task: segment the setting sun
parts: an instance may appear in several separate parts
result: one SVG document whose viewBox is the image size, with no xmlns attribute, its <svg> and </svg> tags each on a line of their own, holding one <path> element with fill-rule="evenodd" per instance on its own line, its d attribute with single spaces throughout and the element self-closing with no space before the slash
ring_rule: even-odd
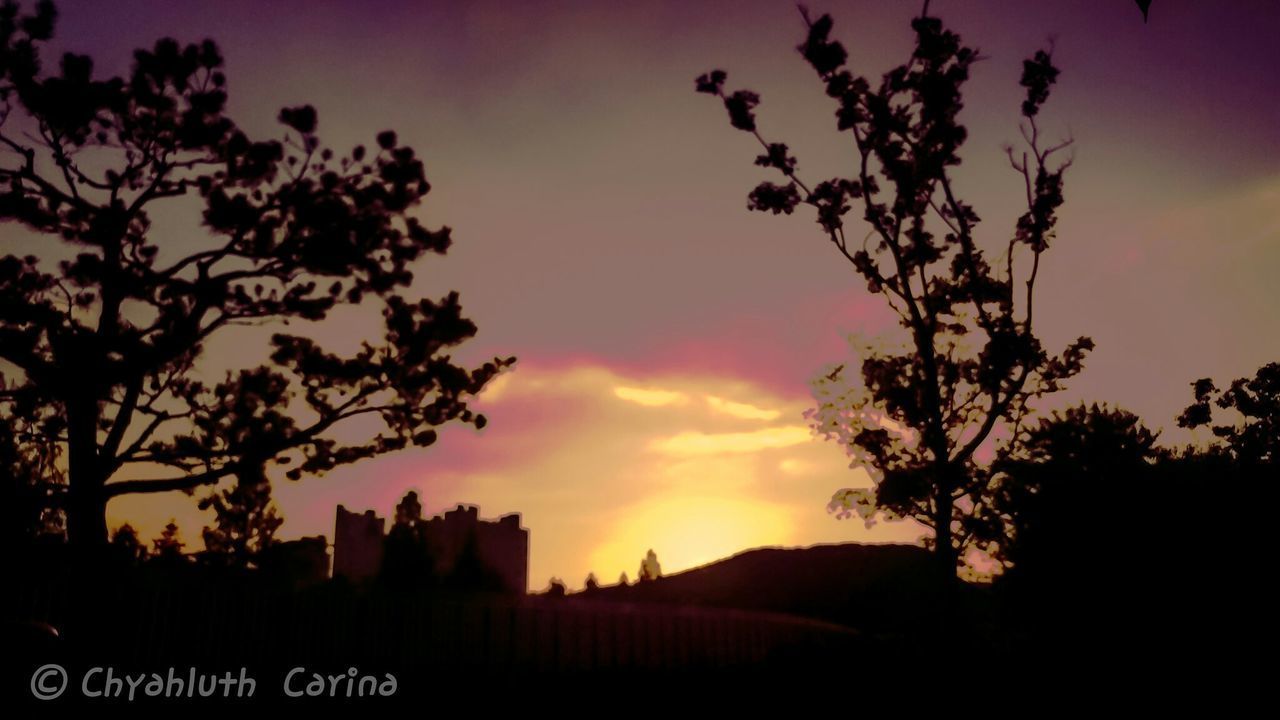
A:
<svg viewBox="0 0 1280 720">
<path fill-rule="evenodd" d="M 787 544 L 794 540 L 794 526 L 787 513 L 772 504 L 733 497 L 670 496 L 656 498 L 633 510 L 617 526 L 614 532 L 590 553 L 592 566 L 603 569 L 622 568 L 633 579 L 640 560 L 649 549 L 655 550 L 665 573 L 677 572 L 729 556 L 745 548 Z M 617 576 L 601 574 L 605 580 L 611 581 Z"/>
</svg>

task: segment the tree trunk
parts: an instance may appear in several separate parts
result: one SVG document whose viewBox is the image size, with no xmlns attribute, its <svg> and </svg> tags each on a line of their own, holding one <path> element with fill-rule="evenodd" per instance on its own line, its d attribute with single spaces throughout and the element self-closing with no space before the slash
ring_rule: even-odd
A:
<svg viewBox="0 0 1280 720">
<path fill-rule="evenodd" d="M 934 514 L 935 538 L 934 557 L 938 593 L 933 621 L 937 624 L 933 640 L 937 643 L 936 650 L 944 653 L 954 651 L 958 636 L 964 632 L 958 602 L 959 580 L 957 576 L 957 552 L 955 548 L 952 526 L 952 517 L 954 506 L 952 491 L 954 484 L 953 468 L 945 465 L 939 471 L 942 477 L 935 487 Z"/>
<path fill-rule="evenodd" d="M 957 554 L 953 544 L 953 535 L 951 526 L 954 501 L 948 486 L 944 484 L 935 498 L 935 513 L 934 517 L 935 533 L 935 546 L 934 550 L 939 571 L 943 576 L 954 579 L 956 572 Z"/>
<path fill-rule="evenodd" d="M 107 495 L 104 491 L 105 477 L 99 462 L 97 428 L 99 405 L 90 392 L 77 393 L 67 399 L 68 443 L 68 502 L 66 506 L 68 540 L 72 548 L 85 554 L 92 554 L 106 546 L 108 539 L 106 516 Z"/>
<path fill-rule="evenodd" d="M 73 484 L 67 507 L 67 533 L 70 546 L 90 552 L 106 547 L 108 539 L 108 530 L 106 520 L 106 502 L 104 494 L 100 490 L 96 492 L 87 492 L 83 486 L 77 490 Z"/>
<path fill-rule="evenodd" d="M 952 527 L 954 504 L 953 490 L 960 485 L 958 475 L 960 471 L 949 459 L 950 450 L 946 441 L 945 428 L 939 423 L 936 427 L 937 440 L 931 444 L 933 454 L 936 477 L 934 484 L 933 521 L 935 532 L 935 544 L 934 553 L 939 572 L 944 579 L 955 579 L 957 554 L 955 549 Z"/>
</svg>

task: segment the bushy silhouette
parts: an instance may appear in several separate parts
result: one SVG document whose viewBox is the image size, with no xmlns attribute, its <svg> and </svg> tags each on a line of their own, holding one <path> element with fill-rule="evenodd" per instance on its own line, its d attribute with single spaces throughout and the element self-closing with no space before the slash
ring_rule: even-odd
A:
<svg viewBox="0 0 1280 720">
<path fill-rule="evenodd" d="M 0 257 L 0 414 L 28 458 L 51 446 L 65 447 L 67 532 L 74 547 L 95 549 L 107 545 L 106 504 L 119 495 L 196 489 L 232 479 L 257 481 L 269 465 L 283 465 L 290 480 L 413 445 L 430 446 L 440 425 L 455 421 L 483 427 L 486 419 L 469 409 L 468 400 L 514 359 L 495 359 L 471 370 L 455 364 L 446 350 L 472 337 L 477 328 L 463 316 L 457 294 L 418 300 L 400 295 L 414 279 L 409 267 L 428 253 L 444 253 L 452 243 L 449 228 L 427 229 L 412 212 L 431 189 L 416 153 L 389 131 L 377 134 L 375 146 L 338 153 L 320 144 L 316 111 L 305 105 L 281 110 L 279 136 L 253 140 L 226 114 L 228 85 L 219 48 L 211 41 L 185 45 L 168 38 L 135 53 L 133 67 L 124 77 L 96 77 L 92 58 L 67 52 L 51 73 L 43 56 L 57 15 L 51 2 L 40 2 L 30 15 L 8 2 L 0 16 L 0 160 L 0 221 L 18 225 L 44 241 L 38 255 Z M 382 336 L 345 355 L 330 352 L 309 336 L 279 332 L 270 339 L 269 361 L 206 381 L 197 373 L 208 342 L 238 326 L 323 321 L 335 308 L 369 301 L 381 306 Z M 176 245 L 155 236 L 150 214 L 157 206 L 197 202 L 203 228 Z M 330 432 L 355 417 L 375 421 L 363 441 Z M 141 467 L 169 469 L 169 477 L 135 473 Z"/>
<path fill-rule="evenodd" d="M 146 546 L 142 544 L 135 529 L 129 524 L 125 523 L 119 527 L 112 533 L 110 542 L 115 555 L 115 559 L 122 564 L 132 566 L 137 566 L 146 561 L 150 554 Z"/>
<path fill-rule="evenodd" d="M 409 491 L 396 506 L 393 524 L 408 527 L 419 527 L 423 520 L 423 508 L 417 491 Z"/>
<path fill-rule="evenodd" d="M 1243 498 L 1267 508 L 1276 501 L 1274 474 L 1259 474 L 1251 460 L 1219 447 L 1172 450 L 1156 446 L 1156 436 L 1132 413 L 1095 405 L 1058 413 L 1025 431 L 1019 452 L 996 461 L 991 504 L 992 527 L 1003 526 L 990 548 L 1008 567 L 995 584 L 1007 606 L 1006 619 L 1030 662 L 1067 663 L 1090 659 L 1100 672 L 1142 661 L 1169 668 L 1224 655 L 1224 643 L 1249 635 L 1254 619 L 1263 617 L 1261 568 L 1271 561 L 1269 530 L 1255 523 L 1231 521 L 1220 541 L 1210 520 Z M 1197 383 L 1197 403 L 1202 406 L 1207 394 L 1203 381 Z M 1251 432 L 1245 447 L 1256 448 Z"/>
<path fill-rule="evenodd" d="M 1117 627 L 1132 617 L 1131 599 L 1149 596 L 1142 583 L 1168 582 L 1161 567 L 1170 549 L 1161 533 L 1163 520 L 1152 516 L 1152 510 L 1163 505 L 1154 464 L 1161 455 L 1155 446 L 1156 436 L 1130 412 L 1095 405 L 1074 407 L 1045 419 L 1026 430 L 1017 454 L 996 461 L 991 499 L 985 509 L 990 515 L 986 548 L 1006 566 L 998 584 L 1010 604 L 1011 627 L 1046 647 L 1083 647 L 1109 633 L 1126 632 Z M 1129 641 L 1122 634 L 1108 639 L 1115 647 Z"/>
<path fill-rule="evenodd" d="M 567 590 L 566 586 L 562 580 L 555 577 L 549 579 L 548 587 L 543 593 L 550 598 L 566 598 Z"/>
<path fill-rule="evenodd" d="M 994 262 L 977 242 L 978 213 L 961 196 L 952 175 L 968 132 L 959 120 L 965 83 L 980 54 L 928 13 L 912 20 L 916 44 L 909 60 L 874 82 L 847 69 L 845 47 L 831 39 L 832 19 L 825 15 L 814 21 L 801 9 L 809 34 L 798 48 L 837 104 L 836 127 L 851 138 L 854 151 L 851 173 L 812 184 L 800 178 L 798 163 L 785 144 L 765 140 L 756 122 L 757 93 L 725 90 L 726 73 L 718 69 L 698 77 L 695 89 L 722 99 L 732 126 L 751 135 L 763 150 L 755 164 L 783 175 L 784 183 L 762 182 L 748 197 L 748 209 L 789 214 L 803 204 L 811 207 L 823 234 L 865 283 L 869 292 L 881 296 L 897 316 L 908 343 L 900 350 L 866 348 L 859 368 L 833 367 L 813 381 L 818 406 L 810 415 L 816 431 L 839 442 L 877 477 L 875 490 L 842 489 L 833 500 L 833 509 L 843 515 L 910 517 L 931 528 L 943 572 L 954 574 L 959 557 L 980 535 L 991 470 L 974 455 L 1001 427 L 1017 427 L 1032 400 L 1057 390 L 1079 370 L 1093 342 L 1083 336 L 1055 356 L 1043 348 L 1033 329 L 1035 289 L 1042 257 L 1054 239 L 1067 160 L 1059 157 L 1070 141 L 1046 144 L 1037 118 L 1059 73 L 1046 50 L 1024 61 L 1021 83 L 1026 95 L 1021 107 L 1025 150 L 1008 149 L 1009 162 L 1026 183 L 1026 205 Z M 867 234 L 847 228 L 845 215 L 856 209 L 869 228 Z M 861 374 L 861 383 L 846 378 L 849 369 Z"/>
<path fill-rule="evenodd" d="M 205 549 L 201 556 L 204 561 L 213 564 L 247 567 L 256 564 L 257 557 L 271 546 L 275 533 L 283 522 L 271 502 L 269 482 L 263 479 L 258 482 L 239 480 L 231 487 L 214 493 L 199 502 L 200 509 L 213 509 L 216 516 L 216 527 L 205 527 L 202 533 Z"/>
<path fill-rule="evenodd" d="M 1275 468 L 1280 465 L 1280 363 L 1270 363 L 1261 367 L 1253 378 L 1240 378 L 1235 380 L 1224 390 L 1219 390 L 1209 378 L 1200 379 L 1192 383 L 1195 400 L 1178 418 L 1178 425 L 1192 429 L 1210 425 L 1213 435 L 1222 442 L 1222 449 L 1229 454 L 1236 463 L 1245 468 Z M 1214 423 L 1213 405 L 1236 416 L 1235 422 Z"/>
<path fill-rule="evenodd" d="M 183 551 L 185 543 L 180 540 L 179 528 L 172 519 L 165 527 L 159 537 L 153 540 L 153 547 L 152 558 L 158 563 L 165 565 L 182 565 L 188 562 L 188 558 Z"/>
<path fill-rule="evenodd" d="M 1008 565 L 1007 579 L 1027 583 L 1072 585 L 1078 581 L 1078 571 L 1090 561 L 1092 547 L 1118 537 L 1117 527 L 1106 528 L 1105 524 L 1127 522 L 1089 506 L 1132 494 L 1134 487 L 1145 491 L 1153 466 L 1160 454 L 1156 447 L 1157 437 L 1132 412 L 1096 405 L 1074 407 L 1045 419 L 1025 431 L 1014 455 L 1006 455 L 995 461 L 991 497 L 984 509 L 993 517 L 985 526 L 994 530 L 985 543 L 992 555 Z M 1103 553 L 1096 559 L 1110 563 Z"/>
<path fill-rule="evenodd" d="M 51 427 L 29 416 L 37 409 L 26 405 L 30 395 L 18 390 L 11 392 L 0 387 L 0 406 L 8 397 L 12 415 L 0 418 L 0 514 L 0 534 L 6 547 L 15 548 L 27 547 L 40 536 L 62 535 L 64 529 L 61 508 L 65 490 L 64 477 L 58 462 L 60 446 L 46 440 Z"/>
</svg>

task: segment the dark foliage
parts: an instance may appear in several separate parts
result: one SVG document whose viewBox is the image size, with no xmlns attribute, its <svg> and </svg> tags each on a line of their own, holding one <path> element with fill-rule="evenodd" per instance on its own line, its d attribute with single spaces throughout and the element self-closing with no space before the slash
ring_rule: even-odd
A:
<svg viewBox="0 0 1280 720">
<path fill-rule="evenodd" d="M 1045 145 L 1036 120 L 1059 74 L 1048 51 L 1040 51 L 1024 63 L 1021 83 L 1026 92 L 1021 108 L 1025 151 L 1008 150 L 1009 162 L 1026 183 L 1026 207 L 994 263 L 977 243 L 978 213 L 962 199 L 951 177 L 968 132 L 960 122 L 963 87 L 980 53 L 927 13 L 912 20 L 916 46 L 909 60 L 873 81 L 848 69 L 845 47 L 830 37 L 834 25 L 829 15 L 813 20 L 801 9 L 809 34 L 798 48 L 836 104 L 836 128 L 849 135 L 856 154 L 850 174 L 812 185 L 801 179 L 786 144 L 766 141 L 756 128 L 757 93 L 725 90 L 726 72 L 717 70 L 698 77 L 695 89 L 722 99 L 733 127 L 749 132 L 764 150 L 755 163 L 783 174 L 786 183 L 763 182 L 748 195 L 748 209 L 789 214 L 802 204 L 812 207 L 821 230 L 873 294 L 881 295 L 898 317 L 910 343 L 900 352 L 869 348 L 860 367 L 861 387 L 849 393 L 844 365 L 820 376 L 814 383 L 819 406 L 812 414 L 815 430 L 844 444 L 855 458 L 878 474 L 875 491 L 839 491 L 831 506 L 843 515 L 910 517 L 934 529 L 936 551 L 948 573 L 985 531 L 991 471 L 974 453 L 1003 429 L 1017 427 L 1034 399 L 1054 392 L 1079 371 L 1093 342 L 1083 336 L 1056 355 L 1045 350 L 1033 330 L 1034 293 L 1041 257 L 1054 238 L 1065 172 L 1071 161 L 1057 159 L 1070 142 Z M 856 209 L 870 231 L 861 245 L 846 238 L 846 216 Z"/>
<path fill-rule="evenodd" d="M 151 554 L 148 549 L 140 540 L 136 531 L 130 524 L 126 523 L 113 531 L 110 541 L 115 561 L 124 566 L 136 567 L 147 560 Z"/>
<path fill-rule="evenodd" d="M 255 483 L 241 480 L 229 488 L 217 491 L 199 502 L 200 509 L 213 509 L 217 521 L 214 527 L 205 527 L 201 534 L 206 549 L 200 555 L 205 562 L 243 567 L 255 565 L 258 556 L 271 547 L 275 533 L 283 521 L 271 503 L 269 483 L 264 480 Z"/>
<path fill-rule="evenodd" d="M 67 53 L 51 69 L 42 53 L 54 29 L 55 10 L 44 1 L 29 15 L 8 1 L 0 12 L 0 220 L 44 238 L 38 256 L 0 256 L 0 416 L 6 426 L 0 441 L 5 464 L 17 466 L 17 488 L 66 512 L 70 540 L 79 547 L 107 543 L 104 509 L 109 499 L 125 494 L 197 489 L 231 478 L 256 488 L 271 465 L 282 465 L 291 479 L 414 445 L 431 445 L 438 426 L 455 421 L 483 427 L 485 419 L 468 408 L 468 399 L 514 359 L 495 359 L 471 370 L 454 363 L 447 351 L 476 334 L 454 292 L 438 300 L 405 298 L 415 262 L 451 246 L 450 228 L 427 229 L 413 213 L 430 189 L 421 160 L 390 131 L 377 134 L 375 150 L 357 147 L 345 154 L 321 146 L 316 111 L 307 105 L 280 110 L 280 136 L 253 140 L 226 114 L 228 85 L 218 47 L 211 41 L 186 45 L 167 38 L 137 53 L 127 76 L 97 77 L 90 57 Z M 324 321 L 335 308 L 367 301 L 382 305 L 383 335 L 348 356 L 331 353 L 306 334 L 273 334 L 269 362 L 205 381 L 196 375 L 206 343 L 236 326 Z M 200 204 L 204 231 L 178 245 L 153 233 L 150 213 L 157 205 L 185 198 Z M 364 441 L 339 442 L 332 428 L 358 416 L 379 421 Z M 67 462 L 65 486 L 47 473 L 48 459 L 62 452 Z M 138 467 L 168 468 L 171 476 L 138 480 Z M 30 525 L 38 515 L 30 509 L 21 521 Z"/>
<path fill-rule="evenodd" d="M 171 520 L 165 527 L 160 536 L 152 541 L 153 547 L 151 555 L 154 562 L 165 565 L 184 565 L 190 562 L 190 558 L 182 551 L 186 544 L 180 538 L 180 533 L 175 521 Z"/>
<path fill-rule="evenodd" d="M 1280 363 L 1270 363 L 1260 368 L 1253 378 L 1240 378 L 1235 380 L 1224 390 L 1219 390 L 1209 378 L 1199 379 L 1192 384 L 1195 402 L 1178 417 L 1178 424 L 1183 427 L 1194 428 L 1209 426 L 1214 436 L 1222 441 L 1223 448 L 1237 462 L 1246 467 L 1280 466 Z M 1214 423 L 1214 405 L 1224 411 L 1235 414 L 1236 422 Z"/>
<path fill-rule="evenodd" d="M 1078 406 L 1043 420 L 1026 432 L 1017 457 L 1004 457 L 994 466 L 992 499 L 985 508 L 995 516 L 987 526 L 996 530 L 988 539 L 992 555 L 1011 567 L 1005 578 L 1012 581 L 1075 583 L 1077 574 L 1069 571 L 1072 565 L 1084 565 L 1082 548 L 1117 534 L 1096 525 L 1089 503 L 1096 503 L 1130 485 L 1145 484 L 1160 453 L 1156 447 L 1156 434 L 1144 427 L 1137 416 L 1125 411 L 1095 406 Z"/>
<path fill-rule="evenodd" d="M 1275 427 L 1258 418 L 1235 427 L 1242 435 L 1224 432 L 1221 444 L 1175 451 L 1155 446 L 1156 437 L 1132 413 L 1095 406 L 1082 406 L 1045 420 L 1028 430 L 1019 456 L 999 462 L 995 478 L 997 490 L 990 506 L 997 527 L 995 554 L 1009 566 L 996 584 L 1008 609 L 1006 624 L 1028 661 L 1054 662 L 1069 656 L 1120 668 L 1136 662 L 1170 668 L 1237 653 L 1229 647 L 1246 639 L 1267 616 L 1264 568 L 1272 561 L 1270 528 L 1239 516 L 1240 500 L 1265 508 L 1277 502 L 1275 467 L 1232 452 L 1229 438 L 1247 436 L 1246 448 L 1267 435 L 1275 442 Z M 1196 383 L 1198 403 L 1205 399 L 1207 380 Z"/>
<path fill-rule="evenodd" d="M 567 589 L 563 581 L 554 577 L 549 579 L 548 587 L 543 593 L 548 597 L 558 599 L 566 598 Z"/>
</svg>

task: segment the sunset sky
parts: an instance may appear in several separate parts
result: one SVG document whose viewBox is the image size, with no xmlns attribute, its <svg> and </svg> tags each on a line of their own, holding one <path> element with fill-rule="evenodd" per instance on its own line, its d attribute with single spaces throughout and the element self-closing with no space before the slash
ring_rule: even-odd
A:
<svg viewBox="0 0 1280 720">
<path fill-rule="evenodd" d="M 390 128 L 422 154 L 434 189 L 420 212 L 430 223 L 454 228 L 455 248 L 420 265 L 412 293 L 435 296 L 455 288 L 481 333 L 457 354 L 469 362 L 514 353 L 519 367 L 484 393 L 479 404 L 492 423 L 482 432 L 450 427 L 433 448 L 396 454 L 274 489 L 288 536 L 332 534 L 335 504 L 388 514 L 404 491 L 418 489 L 432 512 L 467 501 L 488 517 L 519 510 L 532 533 L 531 584 L 537 590 L 553 575 L 578 587 L 589 570 L 606 582 L 635 570 L 650 547 L 669 573 L 755 546 L 845 541 L 914 541 L 919 528 L 835 520 L 825 509 L 833 490 L 865 482 L 836 446 L 812 438 L 802 414 L 811 404 L 807 383 L 823 366 L 846 358 L 848 333 L 873 336 L 891 329 L 885 309 L 823 239 L 807 212 L 780 218 L 746 212 L 746 192 L 768 174 L 752 165 L 755 140 L 729 128 L 720 103 L 694 93 L 693 77 L 715 67 L 729 71 L 729 87 L 749 87 L 763 96 L 758 118 L 765 136 L 791 143 L 805 177 L 825 178 L 846 171 L 854 150 L 834 129 L 833 106 L 795 48 L 804 33 L 792 2 L 162 2 L 64 2 L 55 46 L 93 55 L 99 74 L 126 72 L 132 50 L 167 34 L 188 42 L 213 37 L 226 55 L 231 115 L 256 136 L 278 135 L 278 108 L 313 103 L 324 143 L 343 150 Z M 1084 333 L 1098 343 L 1084 373 L 1054 404 L 1103 399 L 1137 412 L 1171 444 L 1194 439 L 1173 424 L 1196 377 L 1234 378 L 1280 356 L 1275 308 L 1280 306 L 1280 92 L 1276 91 L 1280 13 L 1275 3 L 1155 0 L 1148 25 L 1130 0 L 968 2 L 935 0 L 931 8 L 987 56 L 968 87 L 963 120 L 970 130 L 958 187 L 983 217 L 979 238 L 995 247 L 1008 237 L 1022 201 L 1022 178 L 1010 171 L 1000 146 L 1017 138 L 1020 60 L 1054 37 L 1061 79 L 1044 113 L 1043 130 L 1077 140 L 1056 242 L 1044 259 L 1036 308 L 1041 338 L 1053 349 Z M 813 12 L 831 12 L 854 69 L 875 77 L 907 57 L 916 2 L 810 2 Z M 150 537 L 173 516 L 194 548 L 204 523 L 191 498 L 176 494 L 117 500 L 109 507 L 113 525 L 128 519 Z M 227 335 L 208 347 L 206 371 L 262 361 L 263 332 Z M 200 242 L 194 206 L 177 204 L 153 217 L 162 243 L 180 249 Z M 358 345 L 376 314 L 372 309 L 338 315 L 315 333 L 338 348 Z"/>
</svg>

